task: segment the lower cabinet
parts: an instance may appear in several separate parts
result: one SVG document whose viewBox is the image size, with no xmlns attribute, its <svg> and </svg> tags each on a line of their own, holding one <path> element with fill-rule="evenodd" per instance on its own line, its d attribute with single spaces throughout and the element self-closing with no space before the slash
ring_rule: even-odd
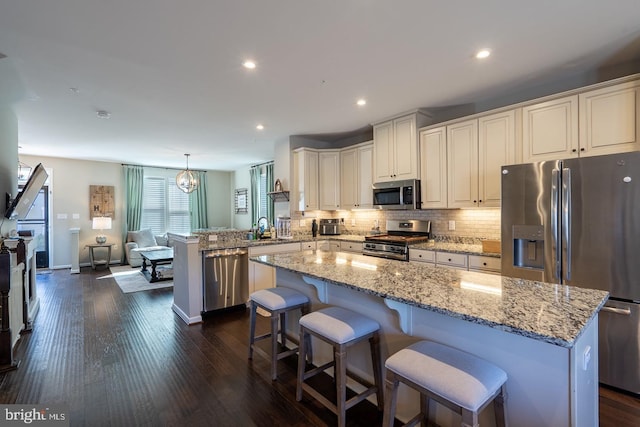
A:
<svg viewBox="0 0 640 427">
<path fill-rule="evenodd" d="M 340 244 L 340 250 L 345 252 L 349 252 L 362 253 L 363 249 L 363 243 L 361 242 L 353 242 L 341 241 Z"/>
<path fill-rule="evenodd" d="M 271 288 L 276 286 L 276 281 L 275 268 L 255 262 L 249 261 L 249 293 L 263 289 Z M 262 255 L 292 252 L 299 252 L 301 249 L 301 243 L 287 243 L 283 244 L 269 245 L 249 248 L 249 258 Z"/>
<path fill-rule="evenodd" d="M 323 241 L 318 241 L 317 244 L 317 249 L 327 251 L 340 251 L 341 249 L 340 241 L 332 240 L 325 240 Z"/>
<path fill-rule="evenodd" d="M 492 274 L 501 274 L 501 258 L 481 255 L 470 255 L 447 252 L 441 252 L 429 250 L 417 249 L 409 249 L 409 261 L 428 263 L 442 267 L 480 272 Z"/>
<path fill-rule="evenodd" d="M 468 256 L 464 254 L 453 253 L 443 252 L 436 252 L 436 265 L 440 266 L 457 269 L 468 270 Z"/>
<path fill-rule="evenodd" d="M 497 274 L 501 274 L 501 258 L 483 256 L 475 255 L 469 255 L 469 271 L 477 271 L 486 273 Z"/>
</svg>

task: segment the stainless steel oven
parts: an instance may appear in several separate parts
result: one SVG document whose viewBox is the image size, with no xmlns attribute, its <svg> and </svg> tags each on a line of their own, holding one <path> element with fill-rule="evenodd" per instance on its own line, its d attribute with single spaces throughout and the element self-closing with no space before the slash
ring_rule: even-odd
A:
<svg viewBox="0 0 640 427">
<path fill-rule="evenodd" d="M 420 180 L 401 180 L 403 181 L 382 182 L 373 184 L 373 203 L 376 208 L 381 209 L 401 209 L 408 210 L 421 208 L 420 189 Z"/>
<path fill-rule="evenodd" d="M 424 242 L 430 238 L 431 225 L 430 221 L 410 220 L 399 221 L 391 220 L 387 220 L 387 234 L 371 236 L 366 236 L 363 246 L 363 254 L 366 255 L 405 261 L 409 261 L 409 245 Z"/>
</svg>

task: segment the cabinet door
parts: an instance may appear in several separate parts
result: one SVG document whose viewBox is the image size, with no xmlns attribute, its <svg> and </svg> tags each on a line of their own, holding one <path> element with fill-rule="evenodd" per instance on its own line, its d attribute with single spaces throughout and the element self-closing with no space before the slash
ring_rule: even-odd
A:
<svg viewBox="0 0 640 427">
<path fill-rule="evenodd" d="M 361 253 L 363 249 L 363 243 L 361 242 L 351 242 L 341 241 L 340 244 L 340 250 L 343 251 Z"/>
<path fill-rule="evenodd" d="M 341 205 L 343 209 L 351 209 L 357 207 L 358 203 L 358 149 L 349 149 L 347 150 L 343 150 L 340 154 L 340 161 L 341 169 L 340 173 L 341 183 L 341 188 L 340 195 Z"/>
<path fill-rule="evenodd" d="M 358 148 L 358 175 L 357 182 L 358 186 L 357 193 L 357 207 L 362 208 L 373 208 L 373 193 L 372 189 L 373 181 L 373 143 L 369 144 Z"/>
<path fill-rule="evenodd" d="M 436 262 L 438 266 L 441 266 L 459 269 L 466 270 L 468 269 L 468 256 L 463 254 L 443 252 L 436 252 Z"/>
<path fill-rule="evenodd" d="M 471 120 L 452 125 L 447 127 L 447 149 L 448 191 L 448 208 L 475 207 L 478 203 L 478 151 L 477 128 L 478 124 L 477 120 Z"/>
<path fill-rule="evenodd" d="M 548 160 L 554 160 L 574 157 L 578 157 L 578 95 L 567 97 L 524 107 L 522 116 L 523 134 L 523 162 L 527 163 Z"/>
<path fill-rule="evenodd" d="M 393 130 L 393 122 L 391 121 L 374 126 L 374 171 L 375 181 L 378 182 L 391 181 L 393 178 L 394 151 Z"/>
<path fill-rule="evenodd" d="M 478 167 L 478 207 L 500 207 L 501 193 L 501 166 L 515 163 L 515 113 L 513 110 L 478 118 L 478 154 L 479 158 Z"/>
<path fill-rule="evenodd" d="M 249 264 L 249 292 L 251 293 L 258 290 L 266 289 L 275 287 L 276 280 L 275 277 L 275 268 L 266 265 L 251 261 Z"/>
<path fill-rule="evenodd" d="M 446 127 L 440 127 L 420 132 L 421 179 L 421 189 L 422 209 L 447 208 L 447 161 L 446 138 Z"/>
<path fill-rule="evenodd" d="M 636 81 L 590 91 L 579 95 L 580 127 L 580 156 L 591 156 L 640 150 L 640 82 Z"/>
<path fill-rule="evenodd" d="M 416 119 L 415 115 L 394 119 L 394 172 L 392 176 L 394 180 L 417 179 L 419 174 L 418 169 L 418 148 L 416 128 Z"/>
<path fill-rule="evenodd" d="M 337 210 L 340 206 L 340 154 L 338 150 L 332 151 L 324 150 L 319 153 L 318 161 L 319 169 L 319 183 L 318 185 L 320 210 Z"/>
<path fill-rule="evenodd" d="M 294 173 L 295 195 L 299 211 L 312 210 L 317 210 L 319 205 L 318 202 L 318 152 L 305 149 L 294 151 Z"/>
</svg>

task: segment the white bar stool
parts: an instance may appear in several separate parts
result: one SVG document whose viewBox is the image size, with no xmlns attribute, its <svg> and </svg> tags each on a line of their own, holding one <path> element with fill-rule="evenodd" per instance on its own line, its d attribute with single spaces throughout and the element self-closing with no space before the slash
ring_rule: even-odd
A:
<svg viewBox="0 0 640 427">
<path fill-rule="evenodd" d="M 409 421 L 406 425 L 414 425 L 421 421 L 426 426 L 428 421 L 429 399 L 433 399 L 462 415 L 462 427 L 479 426 L 478 415 L 490 402 L 494 401 L 496 424 L 500 426 L 507 426 L 506 405 L 506 393 L 505 384 L 508 376 L 503 370 L 487 361 L 465 352 L 444 345 L 429 341 L 420 341 L 396 353 L 388 358 L 385 364 L 387 371 L 386 382 L 386 397 L 383 426 L 388 427 L 394 424 L 398 384 L 402 382 L 419 391 L 421 395 L 420 403 L 421 411 L 418 415 Z"/>
<path fill-rule="evenodd" d="M 338 416 L 338 427 L 344 427 L 346 423 L 346 410 L 359 403 L 372 394 L 376 393 L 378 408 L 383 409 L 382 371 L 379 353 L 379 323 L 367 317 L 339 307 L 330 307 L 302 316 L 299 322 L 300 326 L 300 347 L 298 359 L 298 369 L 296 395 L 297 402 L 302 399 L 303 390 L 309 394 Z M 374 385 L 354 373 L 347 370 L 347 348 L 364 340 L 369 340 L 373 367 Z M 334 353 L 333 361 L 305 372 L 305 357 L 310 350 L 310 334 L 332 345 Z M 304 381 L 322 372 L 334 366 L 334 377 L 337 395 L 336 403 L 332 402 Z M 346 401 L 346 384 L 347 376 L 366 386 L 366 390 Z"/>
<path fill-rule="evenodd" d="M 254 350 L 264 356 L 271 359 L 271 372 L 272 380 L 277 379 L 277 361 L 296 353 L 299 348 L 286 349 L 286 314 L 290 311 L 300 309 L 303 315 L 309 312 L 309 301 L 308 297 L 292 289 L 284 287 L 277 287 L 253 292 L 250 296 L 251 309 L 250 314 L 250 326 L 248 358 L 252 359 Z M 271 332 L 256 337 L 255 332 L 256 316 L 258 307 L 270 313 L 271 328 Z M 254 343 L 261 340 L 271 338 L 271 353 L 270 355 L 259 347 Z M 285 350 L 278 352 L 278 332 L 280 332 L 281 338 L 281 343 Z M 280 328 L 278 328 L 278 320 L 280 320 Z"/>
</svg>

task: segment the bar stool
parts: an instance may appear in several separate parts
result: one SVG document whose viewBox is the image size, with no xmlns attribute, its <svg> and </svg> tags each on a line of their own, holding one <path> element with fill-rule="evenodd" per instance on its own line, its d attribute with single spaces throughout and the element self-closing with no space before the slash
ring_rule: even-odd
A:
<svg viewBox="0 0 640 427">
<path fill-rule="evenodd" d="M 296 395 L 297 401 L 301 401 L 304 390 L 338 416 L 338 427 L 346 426 L 346 410 L 350 408 L 375 393 L 379 410 L 383 410 L 382 370 L 379 355 L 379 324 L 372 319 L 339 307 L 330 307 L 302 316 L 299 322 L 300 326 L 300 347 L 298 359 L 298 369 Z M 373 385 L 356 374 L 347 370 L 347 348 L 364 340 L 369 340 L 373 367 L 374 381 Z M 334 360 L 305 372 L 305 357 L 310 349 L 310 334 L 332 345 L 334 354 Z M 332 402 L 304 381 L 322 372 L 334 366 L 334 377 L 337 392 L 336 403 Z M 346 401 L 346 384 L 347 376 L 366 386 L 366 390 Z"/>
<path fill-rule="evenodd" d="M 251 307 L 250 316 L 250 326 L 248 358 L 252 359 L 254 350 L 264 356 L 271 359 L 271 372 L 272 380 L 275 380 L 277 376 L 277 361 L 296 353 L 299 348 L 286 349 L 286 314 L 290 311 L 300 309 L 303 315 L 309 312 L 309 301 L 308 297 L 292 289 L 284 287 L 277 287 L 253 292 L 250 296 Z M 258 307 L 268 312 L 270 316 L 271 328 L 270 332 L 256 337 L 255 332 L 256 316 Z M 259 347 L 254 345 L 256 342 L 267 338 L 271 338 L 271 353 L 270 355 Z M 281 343 L 285 350 L 278 352 L 278 332 L 280 332 L 281 338 Z M 278 328 L 278 320 L 280 320 L 280 328 Z"/>
<path fill-rule="evenodd" d="M 400 381 L 420 392 L 420 400 L 421 412 L 406 424 L 411 425 L 423 421 L 425 426 L 428 420 L 429 399 L 433 399 L 462 415 L 462 427 L 479 426 L 478 414 L 493 400 L 497 426 L 507 426 L 506 405 L 506 393 L 505 384 L 508 376 L 502 369 L 473 355 L 444 345 L 429 341 L 420 341 L 390 356 L 386 361 L 387 376 L 385 381 L 387 398 L 385 405 L 383 426 L 388 427 L 394 424 L 398 385 Z"/>
</svg>

